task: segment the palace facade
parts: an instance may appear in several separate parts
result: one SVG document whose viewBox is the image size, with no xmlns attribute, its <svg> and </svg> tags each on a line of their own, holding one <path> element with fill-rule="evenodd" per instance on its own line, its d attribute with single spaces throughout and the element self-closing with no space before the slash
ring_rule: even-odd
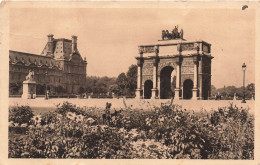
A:
<svg viewBox="0 0 260 165">
<path fill-rule="evenodd" d="M 16 84 L 22 84 L 31 69 L 34 71 L 35 76 L 34 78 L 37 84 L 37 89 L 38 94 L 44 94 L 46 88 L 55 93 L 77 94 L 85 88 L 87 70 L 86 72 L 87 63 L 86 58 L 82 59 L 77 47 L 77 36 L 72 36 L 71 40 L 62 38 L 54 39 L 53 34 L 48 35 L 48 40 L 43 50 L 40 55 L 21 52 L 10 50 L 9 53 L 9 89 L 10 94 L 21 94 L 22 89 Z"/>
</svg>

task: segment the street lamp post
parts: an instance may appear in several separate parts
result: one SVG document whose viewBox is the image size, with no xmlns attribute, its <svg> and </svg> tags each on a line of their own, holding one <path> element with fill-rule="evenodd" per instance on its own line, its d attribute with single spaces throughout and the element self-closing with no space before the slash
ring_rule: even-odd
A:
<svg viewBox="0 0 260 165">
<path fill-rule="evenodd" d="M 49 99 L 48 98 L 47 93 L 47 78 L 48 72 L 46 70 L 45 75 L 45 100 Z"/>
<path fill-rule="evenodd" d="M 244 62 L 242 66 L 243 74 L 243 96 L 242 103 L 246 103 L 245 96 L 245 76 L 246 66 Z"/>
</svg>

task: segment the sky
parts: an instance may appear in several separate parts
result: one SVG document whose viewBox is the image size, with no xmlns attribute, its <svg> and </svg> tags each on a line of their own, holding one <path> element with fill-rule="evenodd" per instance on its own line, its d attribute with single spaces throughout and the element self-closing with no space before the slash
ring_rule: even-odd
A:
<svg viewBox="0 0 260 165">
<path fill-rule="evenodd" d="M 87 76 L 101 76 L 116 77 L 122 72 L 126 72 L 129 66 L 136 63 L 135 57 L 138 56 L 138 45 L 156 41 L 160 39 L 162 30 L 167 29 L 170 31 L 177 25 L 184 30 L 184 38 L 189 41 L 202 40 L 212 44 L 212 56 L 214 57 L 212 61 L 212 84 L 218 88 L 231 85 L 242 86 L 243 74 L 241 66 L 245 62 L 247 66 L 246 75 L 246 84 L 255 82 L 255 11 L 249 8 L 245 10 L 237 9 L 191 9 L 169 8 L 74 8 L 18 8 L 10 10 L 9 29 L 10 37 L 9 46 L 10 50 L 19 51 L 36 54 L 40 54 L 46 43 L 48 34 L 53 34 L 55 38 L 66 38 L 71 39 L 72 35 L 78 35 L 78 49 L 82 57 L 86 57 L 88 63 L 87 68 Z"/>
</svg>

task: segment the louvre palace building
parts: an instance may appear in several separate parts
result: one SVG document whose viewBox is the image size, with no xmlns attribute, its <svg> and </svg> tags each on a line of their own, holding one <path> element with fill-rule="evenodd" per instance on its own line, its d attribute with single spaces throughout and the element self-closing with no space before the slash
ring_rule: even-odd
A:
<svg viewBox="0 0 260 165">
<path fill-rule="evenodd" d="M 22 92 L 22 84 L 29 72 L 30 71 L 34 71 L 34 79 L 37 83 L 36 94 L 44 94 L 47 88 L 51 93 L 58 94 L 76 94 L 80 93 L 80 90 L 84 90 L 85 85 L 86 81 L 86 72 L 87 62 L 85 57 L 83 60 L 77 48 L 77 36 L 72 36 L 72 40 L 68 39 L 62 38 L 55 39 L 51 33 L 47 38 L 48 40 L 45 46 L 40 54 L 33 54 L 11 50 L 9 52 L 9 95 L 20 95 Z"/>
</svg>

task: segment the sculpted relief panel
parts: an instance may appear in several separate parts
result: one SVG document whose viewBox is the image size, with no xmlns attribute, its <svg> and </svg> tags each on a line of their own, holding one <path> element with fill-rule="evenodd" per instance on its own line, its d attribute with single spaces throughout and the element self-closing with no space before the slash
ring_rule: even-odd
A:
<svg viewBox="0 0 260 165">
<path fill-rule="evenodd" d="M 183 59 L 182 66 L 193 66 L 194 65 L 193 60 L 194 59 L 185 59 L 184 61 Z"/>
<path fill-rule="evenodd" d="M 182 51 L 188 51 L 195 50 L 194 45 L 194 43 L 189 43 L 187 44 L 183 44 L 181 45 L 182 49 Z"/>
<path fill-rule="evenodd" d="M 154 81 L 153 80 L 153 76 L 151 75 L 143 75 L 142 80 L 142 85 L 144 85 L 144 83 L 148 80 Z"/>
<path fill-rule="evenodd" d="M 139 47 L 139 52 L 147 53 L 151 53 L 155 52 L 155 50 L 154 46 L 143 46 Z"/>
<path fill-rule="evenodd" d="M 143 68 L 143 75 L 153 75 L 153 64 L 151 63 L 144 63 Z"/>
<path fill-rule="evenodd" d="M 192 66 L 182 66 L 181 69 L 181 73 L 194 73 L 194 70 Z"/>
</svg>

